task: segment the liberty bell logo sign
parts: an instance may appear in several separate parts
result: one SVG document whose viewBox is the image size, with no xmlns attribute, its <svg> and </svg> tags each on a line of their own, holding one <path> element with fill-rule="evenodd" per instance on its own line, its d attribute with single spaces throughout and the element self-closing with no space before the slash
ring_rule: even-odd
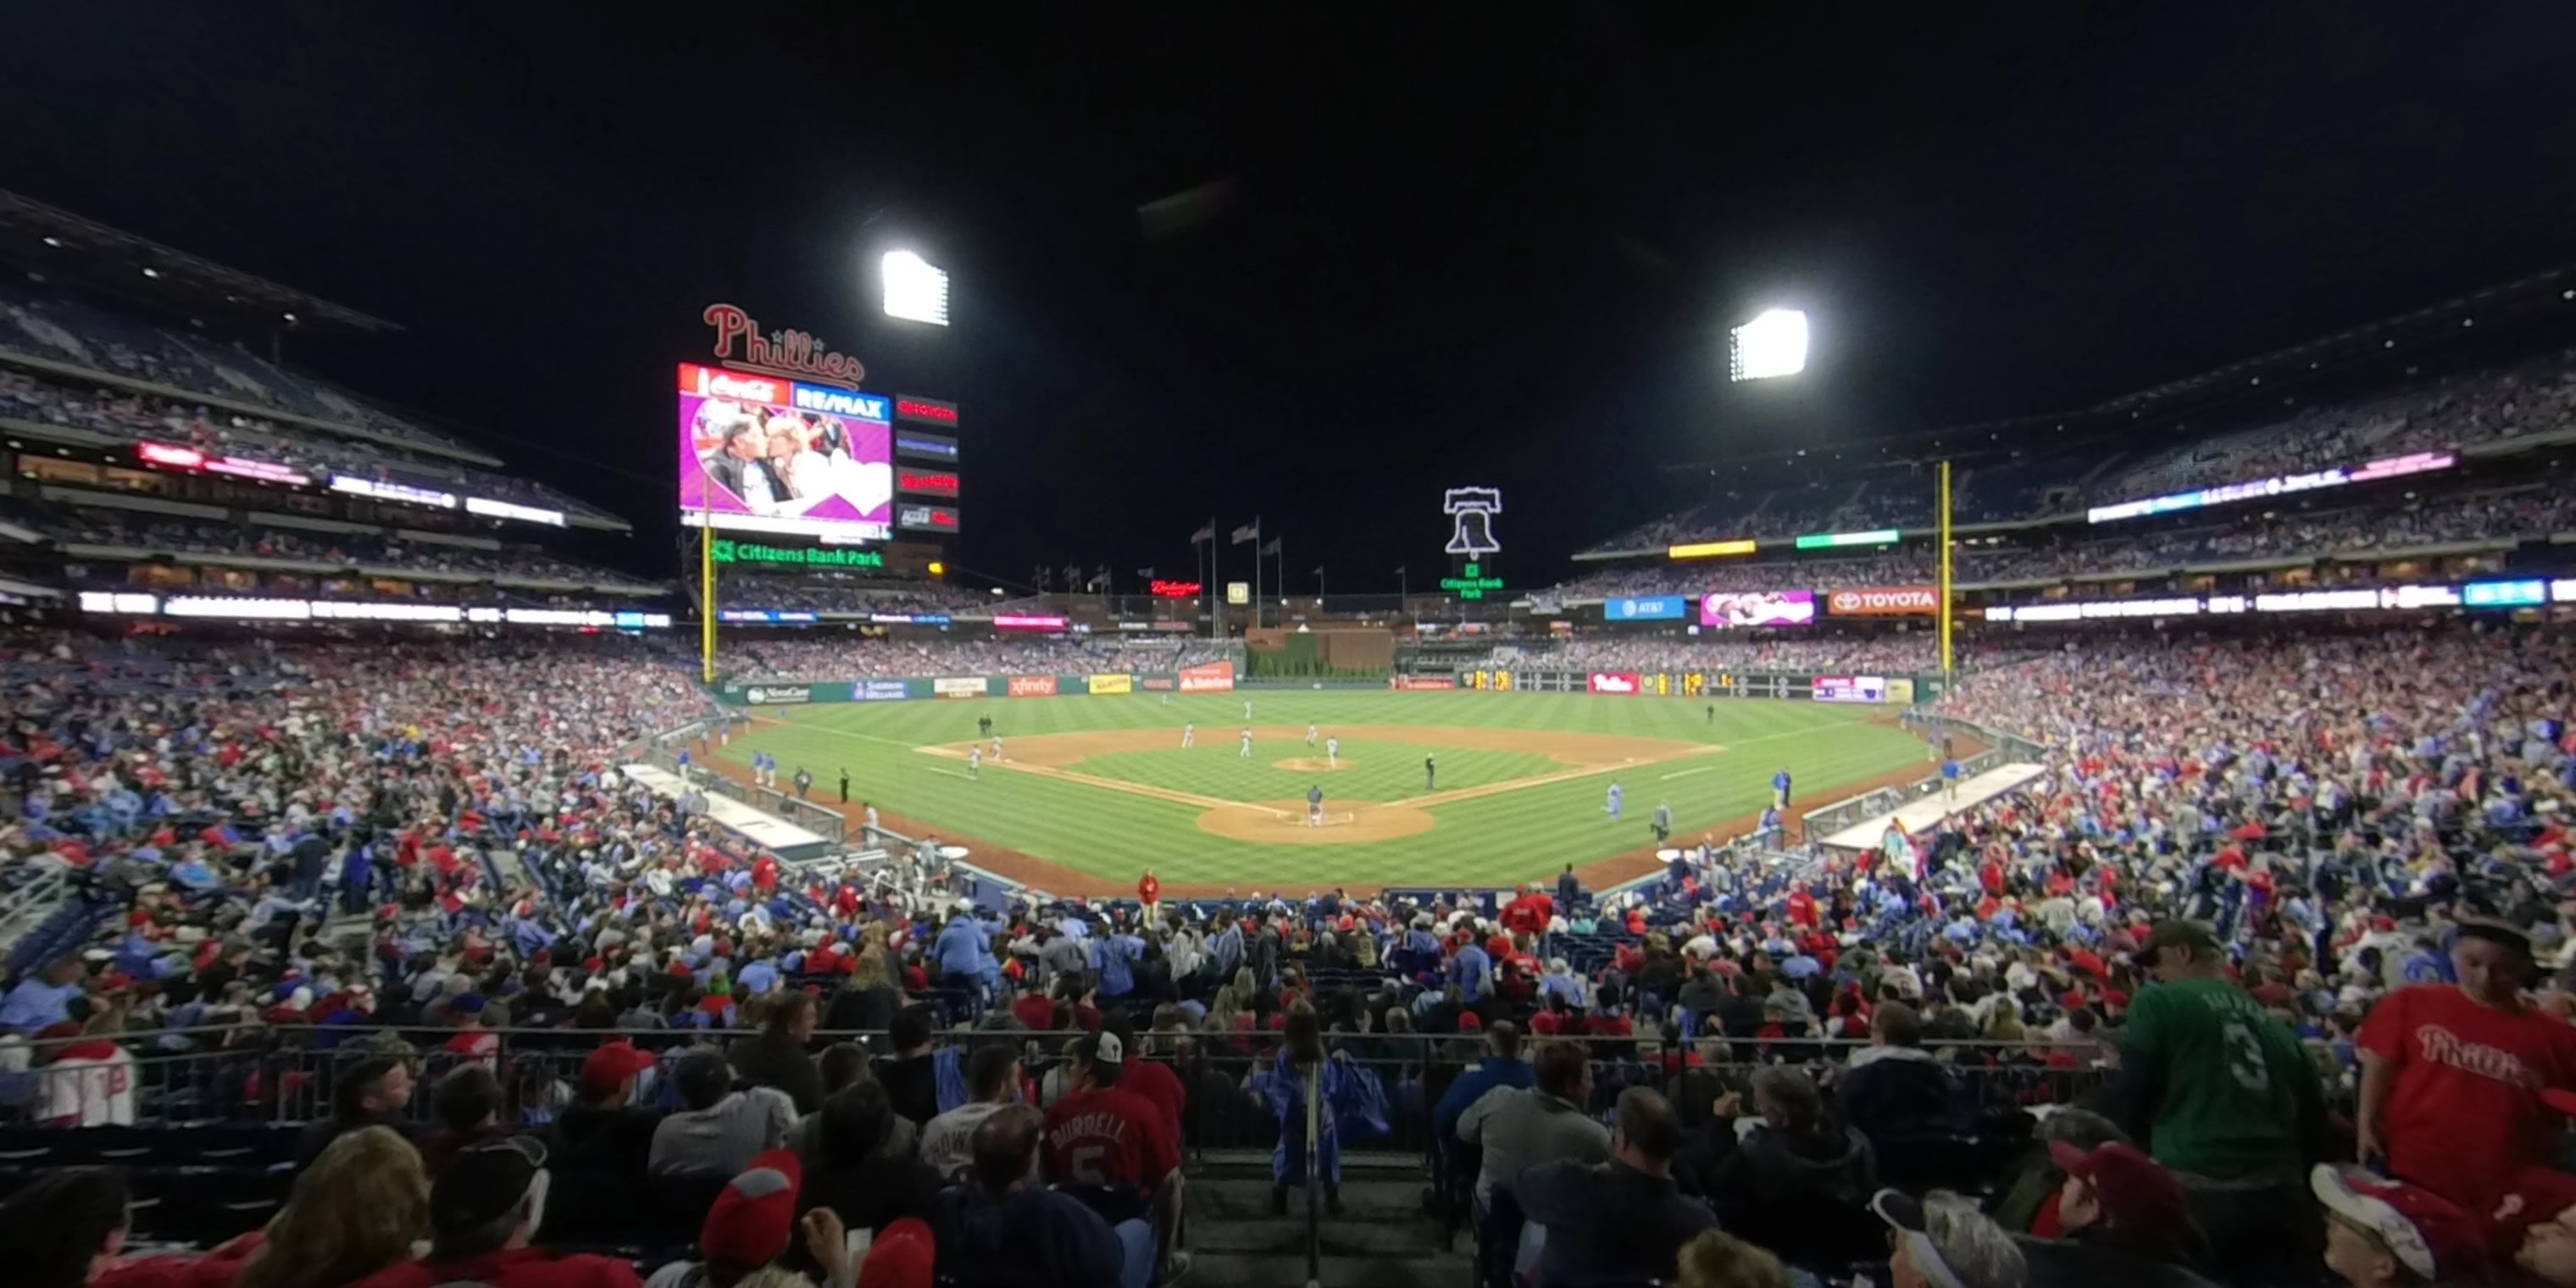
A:
<svg viewBox="0 0 2576 1288">
<path fill-rule="evenodd" d="M 1503 509 L 1499 490 L 1485 487 L 1448 488 L 1444 501 L 1444 512 L 1453 518 L 1453 533 L 1444 549 L 1448 553 L 1479 559 L 1499 552 L 1500 544 L 1493 531 L 1493 516 Z"/>
</svg>

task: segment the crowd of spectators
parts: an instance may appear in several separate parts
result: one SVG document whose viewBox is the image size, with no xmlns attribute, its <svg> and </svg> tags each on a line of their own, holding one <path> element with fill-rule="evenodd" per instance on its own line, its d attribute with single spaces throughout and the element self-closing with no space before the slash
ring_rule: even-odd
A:
<svg viewBox="0 0 2576 1288">
<path fill-rule="evenodd" d="M 402 571 L 414 570 L 596 585 L 641 586 L 639 579 L 579 563 L 528 547 L 488 549 L 425 541 L 407 541 L 397 534 L 332 532 L 226 523 L 87 506 L 66 506 L 34 519 L 34 527 L 66 543 L 132 547 L 155 553 L 250 556 Z M 24 513 L 23 503 L 11 509 Z"/>
<path fill-rule="evenodd" d="M 2041 449 L 2022 459 L 1961 465 L 1954 486 L 1954 511 L 1962 521 L 2013 522 L 2082 512 L 2086 507 L 2323 469 L 2418 452 L 2478 446 L 2576 427 L 2576 350 L 2479 370 L 2448 374 L 2377 396 L 2305 406 L 2281 419 L 2195 435 L 2168 449 L 2139 449 L 2105 448 Z M 1647 523 L 1591 548 L 1596 551 L 1659 549 L 1672 543 L 1735 538 L 1779 539 L 1803 533 L 1922 528 L 1933 524 L 1929 469 L 1912 462 L 1848 468 L 1818 459 L 1804 479 L 1765 486 L 1738 485 L 1726 496 Z"/>
<path fill-rule="evenodd" d="M 841 679 L 1018 673 L 1158 673 L 1230 658 L 1234 652 L 1224 643 L 1202 640 L 1172 645 L 1132 645 L 1109 641 L 1030 636 L 975 639 L 943 636 L 923 638 L 824 638 L 762 639 L 744 644 L 735 679 L 747 682 L 827 682 Z"/>
<path fill-rule="evenodd" d="M 605 518 L 606 513 L 530 480 L 435 458 L 397 455 L 393 449 L 358 439 L 344 439 L 255 417 L 176 403 L 159 397 L 103 387 L 91 388 L 67 379 L 0 368 L 0 417 L 64 426 L 136 442 L 149 441 L 182 445 L 213 455 L 233 455 L 291 468 L 319 479 L 334 473 Z"/>
<path fill-rule="evenodd" d="M 758 575 L 732 579 L 718 589 L 722 603 L 747 608 L 777 608 L 826 612 L 929 614 L 954 614 L 987 608 L 992 601 L 989 595 L 980 596 L 966 589 L 928 581 L 873 581 L 855 578 Z"/>
<path fill-rule="evenodd" d="M 2508 1262 L 2544 1283 L 2576 1286 L 2576 1179 L 2556 1169 L 2562 1106 L 2576 1106 L 2576 999 L 2552 973 L 2576 944 L 2566 812 L 2576 797 L 2576 645 L 2547 627 L 2431 622 L 2211 635 L 2096 630 L 1981 665 L 1924 718 L 1931 740 L 1998 730 L 2042 747 L 2039 778 L 1861 852 L 1683 849 L 1650 884 L 1605 899 L 1574 876 L 1493 897 L 1316 891 L 1167 899 L 1147 872 L 1132 903 L 954 902 L 920 880 L 796 872 L 605 770 L 624 745 L 705 712 L 680 670 L 622 641 L 501 651 L 38 649 L 7 658 L 12 863 L 73 867 L 131 897 L 90 953 L 22 964 L 0 1007 L 43 1119 L 119 1122 L 116 1093 L 90 1094 L 101 1061 L 336 1038 L 335 1108 L 306 1130 L 303 1183 L 261 1242 L 186 1261 L 187 1272 L 256 1280 L 261 1260 L 310 1257 L 343 1177 L 391 1176 L 410 1188 L 336 1282 L 634 1282 L 626 1262 L 554 1256 L 581 1228 L 685 1194 L 698 1257 L 678 1271 L 735 1283 L 768 1265 L 849 1283 L 836 1235 L 863 1227 L 950 1282 L 1140 1283 L 1179 1271 L 1180 1145 L 1228 1117 L 1273 1123 L 1276 1205 L 1314 1168 L 1335 1207 L 1344 1146 L 1408 1129 L 1437 1144 L 1440 1201 L 1473 1225 L 1484 1262 L 1527 1266 L 1538 1282 L 1783 1282 L 1885 1259 L 1897 1284 L 1993 1288 L 2080 1282 L 2458 1284 Z M 75 1277 L 130 1288 L 171 1267 L 120 1261 L 113 1178 L 71 1172 L 0 1208 L 0 1242 L 77 1252 Z M 207 1116 L 280 1114 L 292 1092 L 254 1079 L 193 1107 Z M 561 1029 L 579 1067 L 504 1052 L 501 1033 Z M 326 904 L 360 912 L 353 934 L 312 914 Z M 427 1053 L 377 1037 L 427 1030 Z"/>
<path fill-rule="evenodd" d="M 2393 505 L 2352 506 L 2328 511 L 2219 514 L 2186 529 L 2143 532 L 2083 528 L 2073 537 L 2036 544 L 1961 544 L 1954 563 L 1954 579 L 1965 586 L 2125 572 L 2162 571 L 2194 564 L 2270 559 L 2316 559 L 2447 543 L 2539 539 L 2576 528 L 2576 502 L 2551 490 L 2524 487 L 2498 492 L 2451 494 Z M 1578 598 L 1667 594 L 1930 584 L 1936 575 L 1930 549 L 1910 549 L 1862 558 L 1809 557 L 1704 565 L 1667 563 L 1594 572 L 1561 585 L 1559 592 Z"/>
</svg>

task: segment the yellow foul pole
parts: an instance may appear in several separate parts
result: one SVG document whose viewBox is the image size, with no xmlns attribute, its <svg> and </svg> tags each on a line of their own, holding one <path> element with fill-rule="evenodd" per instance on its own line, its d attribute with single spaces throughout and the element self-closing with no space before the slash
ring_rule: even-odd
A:
<svg viewBox="0 0 2576 1288">
<path fill-rule="evenodd" d="M 700 576 L 702 682 L 712 684 L 716 677 L 716 605 L 714 597 L 715 563 L 713 553 L 713 525 L 704 521 L 708 516 L 702 514 Z"/>
<path fill-rule="evenodd" d="M 1938 464 L 1937 483 L 1937 597 L 1938 609 L 1937 624 L 1940 672 L 1943 691 L 1947 692 L 1952 682 L 1954 661 L 1953 644 L 1953 571 L 1951 463 L 1945 460 Z"/>
</svg>

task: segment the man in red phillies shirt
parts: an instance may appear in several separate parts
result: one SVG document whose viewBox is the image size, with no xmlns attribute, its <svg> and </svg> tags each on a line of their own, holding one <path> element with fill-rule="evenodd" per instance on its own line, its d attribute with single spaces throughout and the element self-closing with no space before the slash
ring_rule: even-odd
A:
<svg viewBox="0 0 2576 1288">
<path fill-rule="evenodd" d="M 1535 936 L 1545 931 L 1553 915 L 1553 904 L 1550 896 L 1544 893 L 1539 883 L 1532 882 L 1524 893 L 1505 904 L 1501 911 L 1501 919 L 1504 926 L 1515 935 L 1524 934 Z"/>
<path fill-rule="evenodd" d="M 2362 1159 L 2384 1159 L 2389 1173 L 2420 1185 L 2473 1211 L 2486 1211 L 2495 1187 L 2521 1167 L 2550 1165 L 2563 1117 L 2544 1102 L 2544 1092 L 2576 1087 L 2576 1028 L 2525 1005 L 2519 991 L 2534 973 L 2530 938 L 2521 928 L 2482 917 L 2461 918 L 2450 952 L 2458 985 L 2420 984 L 2394 991 L 2372 1008 L 2357 1039 L 2363 1072 L 2356 1127 Z"/>
<path fill-rule="evenodd" d="M 1137 888 L 1139 901 L 1145 917 L 1149 922 L 1159 917 L 1159 900 L 1160 884 L 1151 869 L 1146 869 L 1140 878 Z"/>
<path fill-rule="evenodd" d="M 1050 1184 L 1133 1189 L 1150 1195 L 1158 1249 L 1169 1253 L 1171 1232 L 1176 1228 L 1183 1188 L 1177 1141 L 1166 1131 L 1162 1109 L 1124 1085 L 1131 1051 L 1119 1032 L 1102 1030 L 1077 1039 L 1069 1065 L 1073 1089 L 1046 1111 L 1040 1139 L 1042 1172 Z"/>
</svg>

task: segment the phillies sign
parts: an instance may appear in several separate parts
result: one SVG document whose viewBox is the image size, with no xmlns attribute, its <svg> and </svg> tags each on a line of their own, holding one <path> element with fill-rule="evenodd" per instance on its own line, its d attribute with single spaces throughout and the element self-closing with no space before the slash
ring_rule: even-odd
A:
<svg viewBox="0 0 2576 1288">
<path fill-rule="evenodd" d="M 735 305 L 720 303 L 707 306 L 701 319 L 714 330 L 713 355 L 726 367 L 784 377 L 809 379 L 856 390 L 865 376 L 865 367 L 855 357 L 832 351 L 821 337 L 792 328 L 764 334 L 748 312 Z"/>
<path fill-rule="evenodd" d="M 1597 694 L 1634 695 L 1642 692 L 1638 673 L 1621 672 L 1613 673 L 1595 672 L 1588 675 L 1588 691 Z"/>
</svg>

